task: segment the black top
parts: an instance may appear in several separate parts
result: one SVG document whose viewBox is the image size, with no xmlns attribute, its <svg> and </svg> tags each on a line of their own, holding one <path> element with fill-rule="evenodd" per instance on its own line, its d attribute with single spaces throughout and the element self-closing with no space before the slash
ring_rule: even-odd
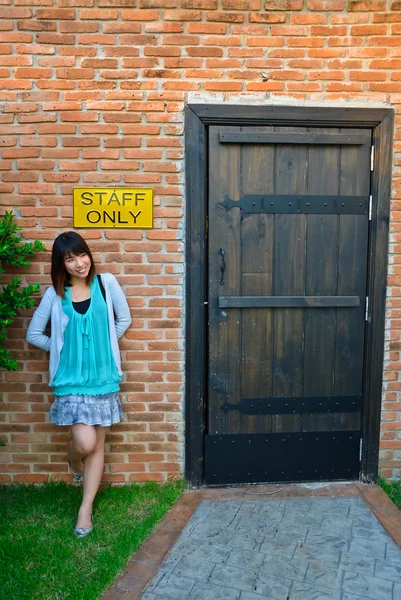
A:
<svg viewBox="0 0 401 600">
<path fill-rule="evenodd" d="M 82 301 L 76 302 L 73 301 L 72 303 L 74 310 L 80 314 L 85 314 L 88 310 L 91 302 L 91 298 L 89 298 Z M 105 292 L 103 284 L 100 275 L 97 275 L 99 285 L 104 301 L 105 299 Z"/>
</svg>

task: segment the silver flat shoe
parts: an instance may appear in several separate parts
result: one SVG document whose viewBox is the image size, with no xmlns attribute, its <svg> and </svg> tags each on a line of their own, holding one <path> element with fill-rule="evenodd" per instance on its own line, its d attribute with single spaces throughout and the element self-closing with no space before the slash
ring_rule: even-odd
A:
<svg viewBox="0 0 401 600">
<path fill-rule="evenodd" d="M 83 473 L 79 473 L 75 472 L 72 470 L 70 461 L 68 458 L 68 462 L 69 468 L 73 476 L 73 481 L 77 483 L 83 483 Z"/>
<path fill-rule="evenodd" d="M 74 534 L 80 539 L 85 537 L 92 532 L 93 528 L 93 515 L 91 515 L 91 519 L 92 523 L 91 527 L 87 528 L 79 528 L 75 527 L 74 530 Z"/>
</svg>

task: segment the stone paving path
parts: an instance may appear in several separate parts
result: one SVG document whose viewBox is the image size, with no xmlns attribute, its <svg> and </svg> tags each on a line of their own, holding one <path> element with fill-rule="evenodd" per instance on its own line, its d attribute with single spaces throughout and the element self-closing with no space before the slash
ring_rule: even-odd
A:
<svg viewBox="0 0 401 600">
<path fill-rule="evenodd" d="M 360 497 L 303 498 L 291 497 L 276 499 L 272 496 L 256 499 L 248 499 L 244 496 L 236 500 L 206 500 L 199 505 L 157 572 L 141 596 L 141 600 L 387 600 L 401 600 L 401 550 L 378 521 L 369 507 Z"/>
</svg>

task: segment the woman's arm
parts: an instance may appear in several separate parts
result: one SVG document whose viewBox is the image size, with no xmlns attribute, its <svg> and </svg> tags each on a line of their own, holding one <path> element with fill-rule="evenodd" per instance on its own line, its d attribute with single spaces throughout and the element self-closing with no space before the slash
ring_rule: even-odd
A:
<svg viewBox="0 0 401 600">
<path fill-rule="evenodd" d="M 55 295 L 54 289 L 53 291 L 50 287 L 45 293 L 41 301 L 32 318 L 28 328 L 26 338 L 29 343 L 43 350 L 48 351 L 50 350 L 50 338 L 44 334 L 45 329 L 51 316 L 51 310 Z"/>
<path fill-rule="evenodd" d="M 129 307 L 125 296 L 116 278 L 112 274 L 110 277 L 110 289 L 113 306 L 115 317 L 115 327 L 118 340 L 124 333 L 125 333 L 132 321 Z"/>
</svg>

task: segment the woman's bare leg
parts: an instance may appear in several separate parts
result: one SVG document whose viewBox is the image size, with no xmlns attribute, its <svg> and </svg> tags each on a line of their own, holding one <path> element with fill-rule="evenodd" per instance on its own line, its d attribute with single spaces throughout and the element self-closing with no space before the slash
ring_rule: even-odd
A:
<svg viewBox="0 0 401 600">
<path fill-rule="evenodd" d="M 67 453 L 71 468 L 72 471 L 78 474 L 83 474 L 83 464 L 82 459 L 85 456 L 75 450 L 73 437 L 71 437 L 67 444 Z"/>
<path fill-rule="evenodd" d="M 71 426 L 71 432 L 72 436 L 68 443 L 67 448 L 68 457 L 70 461 L 72 470 L 78 473 L 83 473 L 83 466 L 82 459 L 92 452 L 96 444 L 97 438 L 95 426 L 90 426 L 80 423 Z"/>
<path fill-rule="evenodd" d="M 76 527 L 89 528 L 91 525 L 92 505 L 100 484 L 103 472 L 104 464 L 104 446 L 106 433 L 108 428 L 106 427 L 95 426 L 90 428 L 95 432 L 95 443 L 91 452 L 85 455 L 83 489 L 83 496 L 81 505 L 78 514 L 78 518 Z"/>
</svg>

